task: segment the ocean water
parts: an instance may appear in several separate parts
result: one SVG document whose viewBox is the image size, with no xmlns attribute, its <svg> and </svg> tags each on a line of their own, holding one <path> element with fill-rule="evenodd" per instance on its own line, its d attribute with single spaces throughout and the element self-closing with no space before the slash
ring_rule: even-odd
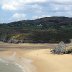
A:
<svg viewBox="0 0 72 72">
<path fill-rule="evenodd" d="M 21 68 L 17 65 L 13 63 L 11 63 L 2 59 L 0 59 L 0 72 L 23 72 Z"/>
</svg>

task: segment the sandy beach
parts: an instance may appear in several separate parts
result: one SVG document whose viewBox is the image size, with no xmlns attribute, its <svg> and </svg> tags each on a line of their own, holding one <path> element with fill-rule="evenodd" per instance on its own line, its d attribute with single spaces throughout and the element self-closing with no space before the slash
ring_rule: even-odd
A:
<svg viewBox="0 0 72 72">
<path fill-rule="evenodd" d="M 34 44 L 36 45 L 32 44 L 21 44 L 19 45 L 15 44 L 17 45 L 13 44 L 9 45 L 11 44 L 3 44 L 3 47 L 1 43 L 0 45 L 0 48 L 4 47 L 3 48 L 6 50 L 1 50 L 0 53 L 0 57 L 6 57 L 7 58 L 13 55 L 14 52 L 16 52 L 16 55 L 15 55 L 17 59 L 17 61 L 16 62 L 20 64 L 22 67 L 23 65 L 23 67 L 26 71 L 27 72 L 72 72 L 72 55 L 66 55 L 68 54 L 62 55 L 55 55 L 50 53 L 50 48 L 46 48 L 51 46 L 47 46 L 49 45 L 47 44 Z M 11 47 L 12 48 L 7 48 L 7 47 Z M 53 46 L 51 44 L 52 48 Z M 20 48 L 21 46 L 23 48 Z M 17 48 L 18 46 L 19 48 Z"/>
</svg>

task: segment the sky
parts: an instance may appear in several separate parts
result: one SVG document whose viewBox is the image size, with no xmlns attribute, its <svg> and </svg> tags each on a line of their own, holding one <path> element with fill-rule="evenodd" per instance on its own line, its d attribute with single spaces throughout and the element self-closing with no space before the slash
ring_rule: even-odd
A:
<svg viewBox="0 0 72 72">
<path fill-rule="evenodd" d="M 30 19 L 29 20 L 40 18 L 43 17 L 60 16 L 72 17 L 72 0 L 3 0 L 1 1 L 0 2 L 0 23 L 6 23 L 15 21 L 24 20 Z"/>
</svg>

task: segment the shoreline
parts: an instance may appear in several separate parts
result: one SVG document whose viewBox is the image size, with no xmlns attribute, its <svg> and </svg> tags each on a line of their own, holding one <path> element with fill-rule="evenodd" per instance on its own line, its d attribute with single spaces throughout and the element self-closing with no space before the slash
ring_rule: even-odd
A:
<svg viewBox="0 0 72 72">
<path fill-rule="evenodd" d="M 4 47 L 5 49 L 6 50 L 1 50 L 0 53 L 0 57 L 5 57 L 6 58 L 10 57 L 10 59 L 12 55 L 13 57 L 12 58 L 15 56 L 17 59 L 16 63 L 17 61 L 18 65 L 22 65 L 26 70 L 26 72 L 72 72 L 72 55 L 68 54 L 61 55 L 53 54 L 50 53 L 50 48 L 45 48 L 48 47 L 52 47 L 50 46 L 47 46 L 47 44 L 43 45 L 42 43 L 39 47 L 39 45 L 32 45 L 34 44 L 30 45 L 32 44 L 28 45 L 30 44 L 27 45 L 23 44 L 19 46 L 21 47 L 22 45 L 23 48 L 18 48 L 19 45 L 16 46 L 15 44 L 14 46 L 12 45 L 6 44 L 5 47 L 3 43 L 3 45 L 3 49 Z M 10 47 L 12 48 L 5 48 L 6 47 Z M 40 47 L 44 46 L 43 47 L 43 48 Z M 13 48 L 11 47 L 13 46 Z M 2 45 L 1 46 L 2 48 Z M 52 46 L 53 47 L 53 44 Z"/>
<path fill-rule="evenodd" d="M 15 64 L 20 68 L 21 68 L 23 72 L 36 72 L 36 68 L 35 67 L 32 63 L 33 61 L 29 59 L 23 58 L 16 60 Z"/>
<path fill-rule="evenodd" d="M 8 63 L 14 64 L 17 65 L 22 70 L 22 72 L 36 72 L 36 69 L 35 66 L 32 63 L 33 63 L 33 60 L 30 59 L 29 58 L 28 59 L 24 57 L 20 57 L 20 56 L 18 57 L 18 56 L 16 56 L 17 53 L 15 52 L 12 55 L 9 56 L 6 55 L 6 56 L 0 57 L 0 58 L 2 62 L 7 62 Z M 7 56 L 7 57 L 6 56 Z"/>
</svg>

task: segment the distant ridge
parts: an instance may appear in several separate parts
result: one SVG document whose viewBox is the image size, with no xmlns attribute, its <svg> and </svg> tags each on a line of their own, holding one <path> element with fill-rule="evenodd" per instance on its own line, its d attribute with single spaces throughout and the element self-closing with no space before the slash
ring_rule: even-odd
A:
<svg viewBox="0 0 72 72">
<path fill-rule="evenodd" d="M 7 24 L 15 22 L 26 21 L 33 21 L 37 20 L 46 19 L 58 18 L 62 18 L 63 20 L 63 18 L 68 19 L 72 19 L 72 17 L 68 17 L 62 16 L 52 16 L 50 17 L 43 17 L 34 19 L 22 20 L 16 21 L 5 23 L 0 23 L 1 24 Z"/>
<path fill-rule="evenodd" d="M 24 20 L 18 21 L 7 23 L 0 24 L 0 40 L 6 42 L 15 43 L 19 43 L 23 42 L 21 43 L 25 42 L 29 43 L 31 42 L 36 43 L 40 42 L 38 43 L 54 43 L 62 41 L 66 42 L 70 42 L 70 39 L 72 39 L 72 18 L 70 17 L 61 17 L 63 16 L 59 17 L 53 16 L 55 17 L 46 17 L 40 18 L 33 20 Z"/>
</svg>

